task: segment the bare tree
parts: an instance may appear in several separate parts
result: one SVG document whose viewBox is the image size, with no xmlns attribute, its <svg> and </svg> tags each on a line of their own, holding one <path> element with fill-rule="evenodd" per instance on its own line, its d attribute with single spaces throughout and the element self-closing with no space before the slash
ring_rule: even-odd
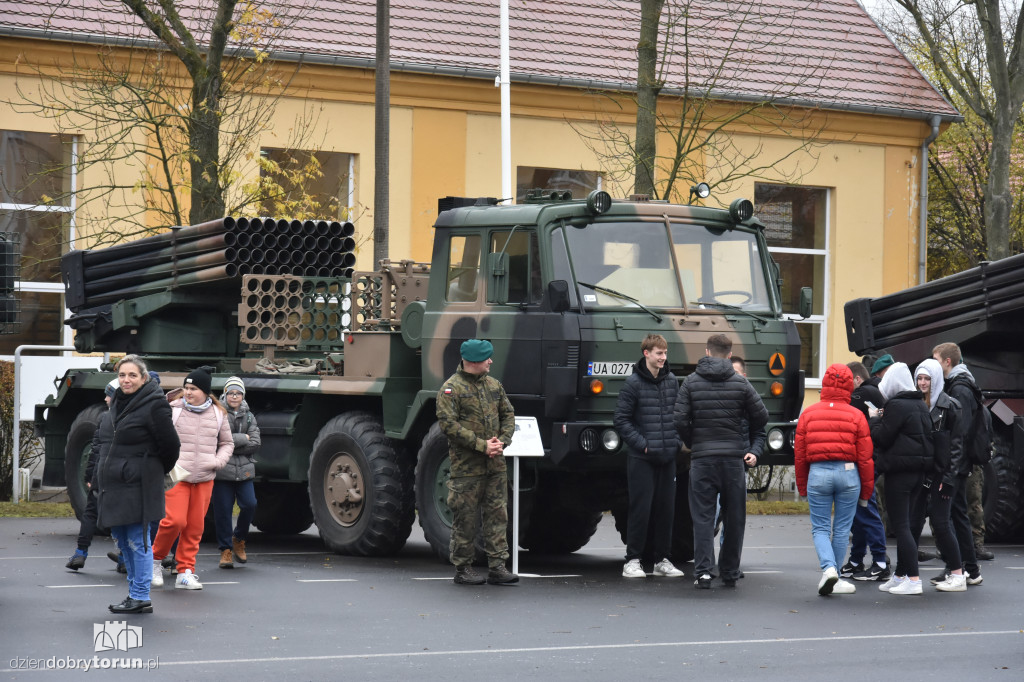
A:
<svg viewBox="0 0 1024 682">
<path fill-rule="evenodd" d="M 968 132 L 964 137 L 977 147 L 987 145 L 984 173 L 983 190 L 980 195 L 983 212 L 983 240 L 985 257 L 994 260 L 1011 255 L 1011 220 L 1014 204 L 1011 182 L 1015 139 L 1018 135 L 1024 101 L 1024 16 L 1015 0 L 892 0 L 887 11 L 880 15 L 880 22 L 907 53 L 926 58 L 938 86 L 950 100 L 973 113 L 984 127 L 985 134 L 979 139 L 979 131 Z M 965 214 L 957 217 L 962 225 L 970 221 Z"/>
<path fill-rule="evenodd" d="M 191 6 L 187 14 L 172 1 L 105 0 L 104 9 L 131 11 L 144 25 L 125 46 L 73 44 L 68 58 L 61 63 L 43 64 L 26 55 L 18 62 L 23 75 L 10 102 L 16 109 L 51 119 L 58 133 L 76 134 L 80 142 L 74 170 L 89 183 L 69 190 L 76 193 L 80 232 L 92 235 L 95 247 L 137 237 L 169 226 L 195 224 L 264 205 L 274 184 L 247 182 L 242 175 L 243 166 L 257 167 L 257 142 L 270 128 L 276 105 L 301 63 L 287 67 L 270 57 L 289 29 L 309 11 L 307 3 L 271 5 L 233 0 L 218 0 L 213 7 Z M 287 147 L 296 148 L 310 135 L 312 115 L 308 110 L 298 118 Z"/>
<path fill-rule="evenodd" d="M 755 177 L 793 183 L 817 162 L 817 140 L 824 125 L 825 115 L 808 102 L 817 91 L 833 57 L 826 52 L 815 58 L 791 56 L 805 52 L 786 49 L 800 39 L 795 23 L 812 3 L 796 4 L 786 8 L 756 0 L 745 2 L 708 3 L 697 0 L 641 0 L 636 81 L 636 129 L 623 129 L 613 120 L 599 121 L 597 133 L 577 129 L 613 180 L 621 182 L 632 179 L 635 192 L 665 199 L 686 200 L 691 187 L 702 180 L 725 192 L 741 179 Z M 766 158 L 763 143 L 742 146 L 733 135 L 737 131 L 791 138 L 797 143 L 780 157 Z M 772 90 L 754 98 L 736 88 L 742 74 L 753 66 L 771 70 Z M 608 95 L 625 108 L 621 95 Z M 669 140 L 659 148 L 656 140 Z"/>
</svg>

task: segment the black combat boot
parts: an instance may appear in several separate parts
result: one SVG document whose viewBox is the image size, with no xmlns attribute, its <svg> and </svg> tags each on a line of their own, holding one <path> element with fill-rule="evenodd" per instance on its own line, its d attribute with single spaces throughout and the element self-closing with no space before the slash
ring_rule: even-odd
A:
<svg viewBox="0 0 1024 682">
<path fill-rule="evenodd" d="M 519 576 L 511 572 L 503 564 L 496 567 L 489 568 L 487 583 L 495 585 L 517 583 L 519 580 Z"/>
<path fill-rule="evenodd" d="M 113 613 L 118 614 L 153 613 L 153 608 L 150 600 L 140 600 L 128 597 L 124 601 L 118 604 L 111 604 L 108 608 Z"/>
<path fill-rule="evenodd" d="M 457 584 L 470 585 L 479 585 L 484 583 L 485 579 L 481 576 L 469 565 L 456 567 L 456 574 L 453 581 Z"/>
</svg>

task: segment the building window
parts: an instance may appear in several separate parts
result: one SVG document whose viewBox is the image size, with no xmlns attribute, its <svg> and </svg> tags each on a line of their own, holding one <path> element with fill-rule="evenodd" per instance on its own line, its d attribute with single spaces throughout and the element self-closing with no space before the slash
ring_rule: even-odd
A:
<svg viewBox="0 0 1024 682">
<path fill-rule="evenodd" d="M 765 234 L 771 256 L 779 265 L 783 280 L 781 289 L 783 310 L 787 318 L 796 320 L 802 343 L 801 364 L 810 386 L 820 386 L 820 379 L 824 374 L 827 342 L 825 320 L 828 314 L 829 228 L 829 194 L 827 189 L 762 183 L 755 183 L 755 197 L 756 215 L 765 226 Z M 808 286 L 813 288 L 814 296 L 811 317 L 804 320 L 798 316 L 800 289 Z"/>
<path fill-rule="evenodd" d="M 593 190 L 601 189 L 602 178 L 599 172 L 591 171 L 544 168 L 520 166 L 517 170 L 516 200 L 521 203 L 525 202 L 527 190 L 536 188 L 556 190 L 570 190 L 574 199 L 584 198 Z"/>
<path fill-rule="evenodd" d="M 73 191 L 76 144 L 74 138 L 55 134 L 0 130 L 0 233 L 14 233 L 20 243 L 20 271 L 13 287 L 20 312 L 17 324 L 7 325 L 0 337 L 0 356 L 10 360 L 18 346 L 27 344 L 48 345 L 68 345 L 72 342 L 71 330 L 64 327 L 63 287 L 60 274 L 60 257 L 68 248 L 73 248 L 75 199 Z"/>
<path fill-rule="evenodd" d="M 347 153 L 285 149 L 263 148 L 261 152 L 260 174 L 261 184 L 264 194 L 261 210 L 265 216 L 308 219 L 313 218 L 352 221 L 354 194 L 355 155 Z"/>
</svg>

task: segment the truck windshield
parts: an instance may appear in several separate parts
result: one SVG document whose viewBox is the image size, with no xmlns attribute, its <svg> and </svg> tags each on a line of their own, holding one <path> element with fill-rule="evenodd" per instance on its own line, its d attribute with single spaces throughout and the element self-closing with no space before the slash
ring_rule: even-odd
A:
<svg viewBox="0 0 1024 682">
<path fill-rule="evenodd" d="M 741 229 L 725 230 L 687 223 L 671 222 L 669 232 L 663 222 L 637 222 L 594 223 L 583 229 L 569 228 L 564 231 L 577 283 L 590 283 L 619 295 L 583 287 L 582 292 L 584 306 L 610 307 L 637 307 L 623 296 L 629 296 L 645 306 L 659 308 L 682 308 L 681 282 L 687 302 L 691 308 L 737 307 L 752 311 L 771 311 L 764 270 L 755 233 Z"/>
</svg>

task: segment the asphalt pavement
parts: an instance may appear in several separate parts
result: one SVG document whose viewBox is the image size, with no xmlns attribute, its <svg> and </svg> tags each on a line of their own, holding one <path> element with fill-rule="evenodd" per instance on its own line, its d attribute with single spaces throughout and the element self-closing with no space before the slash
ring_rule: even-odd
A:
<svg viewBox="0 0 1024 682">
<path fill-rule="evenodd" d="M 77 523 L 74 519 L 0 519 L 0 679 L 57 680 L 140 676 L 139 669 L 115 670 L 115 666 L 135 666 L 162 679 L 277 680 L 587 680 L 820 680 L 825 678 L 923 680 L 1024 680 L 1024 546 L 995 544 L 996 561 L 982 563 L 984 583 L 963 593 L 942 594 L 927 585 L 923 595 L 899 597 L 877 591 L 877 583 L 858 583 L 856 595 L 818 596 L 818 569 L 806 516 L 749 516 L 743 554 L 745 577 L 733 588 L 694 589 L 691 563 L 684 578 L 622 579 L 623 546 L 608 517 L 589 544 L 576 554 L 558 557 L 520 554 L 521 582 L 513 586 L 455 586 L 451 570 L 432 556 L 417 526 L 401 554 L 383 559 L 343 557 L 324 551 L 314 529 L 290 538 L 251 534 L 247 565 L 221 571 L 216 545 L 202 545 L 198 565 L 203 591 L 175 590 L 171 579 L 153 593 L 154 613 L 115 618 L 106 608 L 127 595 L 125 581 L 104 554 L 114 546 L 108 538 L 97 538 L 84 568 L 76 574 L 63 566 L 75 546 Z M 943 568 L 935 561 L 921 565 L 926 579 Z"/>
</svg>

